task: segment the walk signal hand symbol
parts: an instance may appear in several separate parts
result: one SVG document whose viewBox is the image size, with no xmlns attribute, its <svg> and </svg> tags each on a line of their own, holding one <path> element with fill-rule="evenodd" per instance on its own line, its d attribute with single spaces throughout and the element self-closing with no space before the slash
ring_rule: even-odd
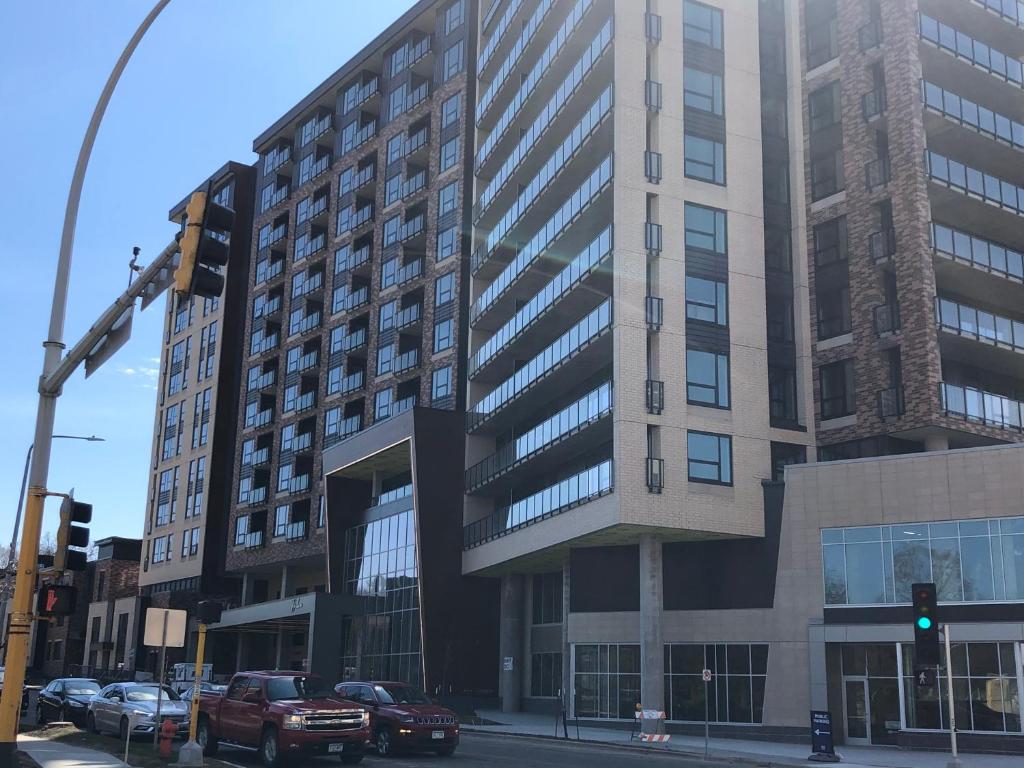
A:
<svg viewBox="0 0 1024 768">
<path fill-rule="evenodd" d="M 46 613 L 52 613 L 55 606 L 58 600 L 58 596 L 55 590 L 48 588 L 46 598 Z"/>
</svg>

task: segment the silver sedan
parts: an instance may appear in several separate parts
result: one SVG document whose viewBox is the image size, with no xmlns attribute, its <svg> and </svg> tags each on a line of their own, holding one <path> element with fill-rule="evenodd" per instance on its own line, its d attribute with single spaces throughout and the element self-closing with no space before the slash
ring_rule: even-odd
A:
<svg viewBox="0 0 1024 768">
<path fill-rule="evenodd" d="M 156 683 L 115 683 L 104 688 L 90 701 L 86 727 L 93 733 L 106 732 L 117 733 L 121 739 L 126 739 L 130 728 L 133 734 L 146 733 L 151 734 L 165 720 L 170 719 L 176 726 L 179 734 L 188 733 L 189 706 L 171 689 L 165 685 L 161 690 Z M 158 695 L 160 693 L 160 722 L 156 718 Z"/>
</svg>

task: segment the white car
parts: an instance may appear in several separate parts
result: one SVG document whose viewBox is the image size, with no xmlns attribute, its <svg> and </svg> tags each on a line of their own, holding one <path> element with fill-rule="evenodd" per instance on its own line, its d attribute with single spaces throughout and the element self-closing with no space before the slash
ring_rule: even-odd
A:
<svg viewBox="0 0 1024 768">
<path fill-rule="evenodd" d="M 161 689 L 154 683 L 125 683 L 109 684 L 90 700 L 87 718 L 87 729 L 94 733 L 106 732 L 117 733 L 123 741 L 131 728 L 133 734 L 152 734 L 164 720 L 169 719 L 176 725 L 179 734 L 187 733 L 189 726 L 189 707 L 173 690 L 166 686 Z M 160 693 L 160 719 L 158 723 L 156 718 L 158 699 Z"/>
</svg>

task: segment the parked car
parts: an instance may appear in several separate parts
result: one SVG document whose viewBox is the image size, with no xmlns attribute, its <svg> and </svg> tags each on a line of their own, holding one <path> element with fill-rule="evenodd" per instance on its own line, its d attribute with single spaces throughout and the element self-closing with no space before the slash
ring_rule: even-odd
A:
<svg viewBox="0 0 1024 768">
<path fill-rule="evenodd" d="M 85 724 L 89 705 L 93 696 L 101 691 L 101 687 L 96 680 L 83 678 L 59 678 L 52 681 L 39 692 L 36 705 L 36 718 L 39 726 L 51 721 L 68 721 L 80 726 Z"/>
<path fill-rule="evenodd" d="M 292 762 L 296 756 L 338 755 L 344 764 L 357 764 L 362 760 L 370 735 L 370 715 L 365 709 L 340 699 L 323 679 L 303 672 L 262 671 L 236 673 L 223 695 L 202 691 L 196 739 L 208 757 L 214 755 L 221 743 L 257 749 L 266 768 L 275 768 Z"/>
<path fill-rule="evenodd" d="M 187 734 L 189 726 L 189 708 L 172 689 L 166 686 L 162 688 L 153 683 L 136 683 L 125 682 L 108 685 L 91 699 L 87 716 L 87 729 L 94 733 L 106 732 L 117 733 L 121 739 L 126 739 L 130 726 L 134 734 L 151 734 L 165 720 L 169 719 L 176 725 L 179 735 Z M 160 700 L 160 719 L 158 724 L 156 717 L 159 694 Z M 135 720 L 134 728 L 130 725 Z"/>
<path fill-rule="evenodd" d="M 200 683 L 200 692 L 222 695 L 226 690 L 227 686 L 206 682 L 204 681 Z M 185 691 L 180 694 L 182 700 L 190 704 L 195 691 L 195 686 L 190 686 Z"/>
<path fill-rule="evenodd" d="M 368 707 L 371 715 L 371 729 L 378 754 L 384 757 L 402 750 L 432 751 L 442 756 L 453 755 L 459 743 L 459 723 L 456 713 L 433 702 L 417 687 L 398 682 L 346 682 L 336 686 L 335 691 L 346 700 Z"/>
</svg>

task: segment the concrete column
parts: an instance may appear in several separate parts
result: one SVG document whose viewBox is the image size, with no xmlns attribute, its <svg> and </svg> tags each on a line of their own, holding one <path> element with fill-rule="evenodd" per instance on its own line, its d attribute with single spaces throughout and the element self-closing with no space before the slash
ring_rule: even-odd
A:
<svg viewBox="0 0 1024 768">
<path fill-rule="evenodd" d="M 641 704 L 644 709 L 662 710 L 664 706 L 664 654 L 662 630 L 663 588 L 661 542 L 652 535 L 644 535 L 639 542 L 641 667 Z"/>
<path fill-rule="evenodd" d="M 930 434 L 925 436 L 925 450 L 929 452 L 936 451 L 944 451 L 949 450 L 949 441 L 948 436 L 941 434 Z"/>
<path fill-rule="evenodd" d="M 253 579 L 248 572 L 243 572 L 242 578 L 241 597 L 241 606 L 250 605 L 252 602 L 252 595 Z"/>
<path fill-rule="evenodd" d="M 810 706 L 812 710 L 824 711 L 828 710 L 828 693 L 825 630 L 824 624 L 811 624 L 808 628 L 808 657 L 810 692 Z"/>
<path fill-rule="evenodd" d="M 573 671 L 571 667 L 572 658 L 569 635 L 570 593 L 570 567 L 567 559 L 562 568 L 562 644 L 563 654 L 561 690 L 566 713 L 570 712 L 573 705 Z"/>
<path fill-rule="evenodd" d="M 237 636 L 237 646 L 236 657 L 238 670 L 243 670 L 247 668 L 246 646 L 244 633 L 238 631 Z"/>
<path fill-rule="evenodd" d="M 291 660 L 285 659 L 284 653 L 286 638 L 285 632 L 282 628 L 278 628 L 276 639 L 276 668 L 280 670 L 287 668 L 285 664 Z"/>
<path fill-rule="evenodd" d="M 499 642 L 500 686 L 503 712 L 519 712 L 521 707 L 521 674 L 523 639 L 524 577 L 520 574 L 509 574 L 501 577 L 501 592 Z M 511 669 L 506 669 L 510 662 Z"/>
<path fill-rule="evenodd" d="M 307 637 L 307 671 L 318 674 L 328 681 L 336 681 L 341 679 L 340 658 L 338 651 L 342 625 L 342 611 L 332 601 L 321 599 L 329 596 L 325 594 L 318 594 L 310 619 Z"/>
<path fill-rule="evenodd" d="M 285 599 L 288 595 L 288 583 L 289 569 L 288 565 L 282 566 L 280 582 L 280 599 Z"/>
</svg>

